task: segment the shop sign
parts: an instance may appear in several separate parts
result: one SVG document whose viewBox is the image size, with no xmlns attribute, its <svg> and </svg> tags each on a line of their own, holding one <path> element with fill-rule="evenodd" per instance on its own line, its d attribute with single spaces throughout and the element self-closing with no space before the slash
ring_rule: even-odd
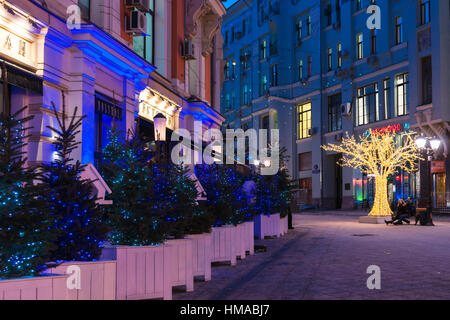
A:
<svg viewBox="0 0 450 320">
<path fill-rule="evenodd" d="M 0 52 L 4 54 L 13 58 L 21 60 L 26 60 L 29 64 L 30 56 L 30 49 L 31 43 L 24 39 L 0 27 Z"/>
<path fill-rule="evenodd" d="M 446 171 L 446 167 L 445 160 L 441 160 L 437 161 L 432 161 L 431 164 L 431 172 L 432 174 L 437 173 L 445 173 Z"/>
<path fill-rule="evenodd" d="M 395 124 L 378 128 L 373 129 L 369 129 L 366 133 L 366 137 L 367 136 L 371 134 L 377 135 L 377 134 L 381 135 L 389 133 L 395 133 L 399 132 L 403 130 L 409 130 L 410 128 L 410 124 L 408 123 L 401 124 L 399 123 L 397 124 Z"/>
</svg>

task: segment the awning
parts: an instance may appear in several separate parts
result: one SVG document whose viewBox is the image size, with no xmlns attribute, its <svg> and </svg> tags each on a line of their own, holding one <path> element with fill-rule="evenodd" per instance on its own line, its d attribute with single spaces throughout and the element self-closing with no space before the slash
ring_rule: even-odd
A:
<svg viewBox="0 0 450 320">
<path fill-rule="evenodd" d="M 33 73 L 12 64 L 4 60 L 0 60 L 0 82 L 3 82 L 3 62 L 7 63 L 6 64 L 7 74 L 7 82 L 12 85 L 34 92 L 41 95 L 43 94 L 43 79 Z"/>
</svg>

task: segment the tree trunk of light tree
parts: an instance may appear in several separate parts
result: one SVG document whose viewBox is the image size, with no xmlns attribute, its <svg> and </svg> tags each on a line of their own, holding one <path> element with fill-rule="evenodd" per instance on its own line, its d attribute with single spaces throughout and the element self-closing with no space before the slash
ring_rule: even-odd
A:
<svg viewBox="0 0 450 320">
<path fill-rule="evenodd" d="M 388 216 L 392 214 L 392 212 L 389 205 L 387 189 L 387 176 L 377 176 L 375 179 L 375 198 L 373 207 L 369 215 L 372 216 Z"/>
</svg>

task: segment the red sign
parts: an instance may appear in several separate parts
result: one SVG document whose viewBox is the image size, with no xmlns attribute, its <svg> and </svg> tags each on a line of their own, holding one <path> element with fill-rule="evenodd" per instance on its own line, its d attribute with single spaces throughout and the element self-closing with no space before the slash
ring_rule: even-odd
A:
<svg viewBox="0 0 450 320">
<path fill-rule="evenodd" d="M 378 134 L 382 135 L 388 133 L 394 133 L 398 132 L 402 130 L 402 128 L 401 124 L 394 124 L 396 125 L 391 125 L 379 128 L 373 129 L 372 130 L 372 134 Z"/>
<path fill-rule="evenodd" d="M 438 161 L 432 161 L 431 164 L 431 172 L 432 174 L 437 173 L 445 173 L 446 171 L 446 169 L 445 160 L 442 160 Z"/>
</svg>

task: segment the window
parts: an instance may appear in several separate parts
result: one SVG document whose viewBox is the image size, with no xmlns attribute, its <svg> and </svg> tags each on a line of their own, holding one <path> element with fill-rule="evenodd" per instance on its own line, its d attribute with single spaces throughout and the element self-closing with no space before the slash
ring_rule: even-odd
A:
<svg viewBox="0 0 450 320">
<path fill-rule="evenodd" d="M 421 59 L 421 63 L 422 83 L 422 104 L 428 104 L 432 103 L 432 61 L 431 56 L 428 56 Z"/>
<path fill-rule="evenodd" d="M 307 34 L 309 37 L 312 33 L 312 27 L 311 20 L 311 16 L 307 16 Z"/>
<path fill-rule="evenodd" d="M 230 76 L 230 62 L 228 61 L 227 60 L 224 66 L 224 72 L 225 80 L 228 80 Z"/>
<path fill-rule="evenodd" d="M 226 94 L 224 104 L 224 110 L 225 112 L 229 111 L 231 106 L 230 99 L 230 94 Z"/>
<path fill-rule="evenodd" d="M 266 115 L 261 118 L 261 129 L 263 129 L 267 130 L 267 141 L 271 140 L 270 139 L 270 116 L 268 115 Z"/>
<path fill-rule="evenodd" d="M 305 77 L 304 76 L 303 60 L 299 60 L 298 69 L 298 79 L 301 80 Z"/>
<path fill-rule="evenodd" d="M 146 14 L 147 24 L 147 31 L 145 36 L 139 36 L 133 37 L 133 47 L 134 51 L 142 57 L 149 62 L 153 64 L 154 62 L 154 32 L 155 24 L 154 26 L 155 19 L 154 4 L 154 0 L 149 0 L 149 10 Z"/>
<path fill-rule="evenodd" d="M 242 72 L 250 68 L 250 63 L 251 53 L 250 49 L 244 50 L 246 51 L 241 52 L 241 57 L 240 57 L 242 69 L 241 72 Z"/>
<path fill-rule="evenodd" d="M 249 97 L 248 86 L 246 83 L 242 88 L 242 95 L 241 99 L 242 101 L 242 105 L 247 105 L 249 102 Z"/>
<path fill-rule="evenodd" d="M 123 112 L 118 104 L 115 100 L 95 92 L 95 131 L 94 142 L 95 140 L 94 149 L 94 160 L 96 167 L 102 159 L 102 151 L 104 147 L 108 144 L 108 131 L 112 128 L 113 122 L 122 120 Z"/>
<path fill-rule="evenodd" d="M 242 36 L 245 36 L 246 32 L 246 23 L 247 23 L 246 19 L 243 19 L 242 24 Z"/>
<path fill-rule="evenodd" d="M 82 19 L 88 21 L 90 21 L 90 0 L 78 0 L 78 7 L 80 8 L 81 16 Z"/>
<path fill-rule="evenodd" d="M 298 20 L 296 24 L 296 31 L 297 43 L 300 44 L 302 37 L 302 28 L 303 28 L 302 24 L 302 20 Z"/>
<path fill-rule="evenodd" d="M 332 66 L 332 49 L 331 47 L 327 49 L 327 65 L 328 71 L 331 71 L 333 67 Z"/>
<path fill-rule="evenodd" d="M 308 56 L 308 77 L 311 77 L 312 73 L 312 57 L 310 56 Z"/>
<path fill-rule="evenodd" d="M 368 123 L 380 120 L 380 116 L 378 98 L 378 84 L 375 83 L 358 89 L 357 92 L 356 124 L 357 126 L 362 125 L 368 124 Z"/>
<path fill-rule="evenodd" d="M 236 109 L 236 94 L 233 90 L 231 97 L 231 109 L 234 110 Z"/>
<path fill-rule="evenodd" d="M 235 29 L 234 25 L 231 29 L 231 43 L 234 42 L 235 36 Z"/>
<path fill-rule="evenodd" d="M 400 116 L 405 115 L 407 114 L 408 106 L 408 92 L 409 78 L 408 73 L 403 73 L 405 74 L 397 75 L 395 78 L 395 84 L 396 106 L 396 116 Z"/>
<path fill-rule="evenodd" d="M 420 6 L 421 24 L 428 24 L 430 21 L 430 0 L 420 0 Z"/>
<path fill-rule="evenodd" d="M 401 16 L 399 16 L 395 18 L 395 44 L 397 45 L 402 43 L 403 41 L 403 20 Z"/>
<path fill-rule="evenodd" d="M 336 3 L 336 21 L 337 25 L 339 25 L 340 27 L 341 19 L 341 0 L 337 0 Z"/>
<path fill-rule="evenodd" d="M 232 59 L 231 75 L 231 79 L 234 80 L 236 75 L 236 63 L 235 59 Z"/>
<path fill-rule="evenodd" d="M 384 79 L 383 84 L 384 104 L 384 118 L 386 119 L 390 118 L 391 94 L 390 82 L 390 78 L 386 78 L 388 79 Z"/>
<path fill-rule="evenodd" d="M 300 139 L 304 139 L 310 137 L 310 133 L 309 131 L 311 128 L 311 104 L 310 102 L 297 106 L 298 119 L 297 134 L 297 138 Z"/>
<path fill-rule="evenodd" d="M 342 129 L 342 125 L 341 108 L 340 108 L 342 101 L 341 95 L 340 93 L 328 97 L 328 131 L 330 132 L 337 131 Z"/>
<path fill-rule="evenodd" d="M 342 44 L 340 43 L 338 43 L 337 48 L 337 66 L 338 68 L 342 68 Z"/>
<path fill-rule="evenodd" d="M 300 153 L 299 156 L 299 171 L 307 171 L 312 170 L 312 152 L 306 152 L 304 153 Z"/>
<path fill-rule="evenodd" d="M 363 59 L 363 34 L 361 33 L 356 36 L 356 48 L 357 50 L 356 55 L 358 60 Z"/>
<path fill-rule="evenodd" d="M 278 69 L 277 64 L 273 64 L 271 67 L 271 76 L 272 74 L 271 82 L 271 86 L 274 87 L 278 86 Z"/>
<path fill-rule="evenodd" d="M 261 90 L 260 95 L 264 95 L 268 90 L 268 80 L 267 75 L 263 75 L 261 78 Z"/>
<path fill-rule="evenodd" d="M 356 0 L 356 11 L 361 10 L 362 8 L 362 0 Z"/>
<path fill-rule="evenodd" d="M 377 29 L 371 29 L 371 53 L 372 55 L 376 54 L 376 41 L 377 33 Z"/>
<path fill-rule="evenodd" d="M 325 8 L 324 13 L 326 21 L 326 26 L 330 26 L 332 23 L 332 9 L 331 4 L 328 4 Z"/>
<path fill-rule="evenodd" d="M 267 58 L 267 41 L 266 39 L 262 39 L 260 43 L 260 60 L 263 60 Z"/>
<path fill-rule="evenodd" d="M 225 30 L 224 41 L 224 42 L 225 47 L 228 43 L 228 40 L 229 32 L 228 29 L 226 32 Z"/>
</svg>

